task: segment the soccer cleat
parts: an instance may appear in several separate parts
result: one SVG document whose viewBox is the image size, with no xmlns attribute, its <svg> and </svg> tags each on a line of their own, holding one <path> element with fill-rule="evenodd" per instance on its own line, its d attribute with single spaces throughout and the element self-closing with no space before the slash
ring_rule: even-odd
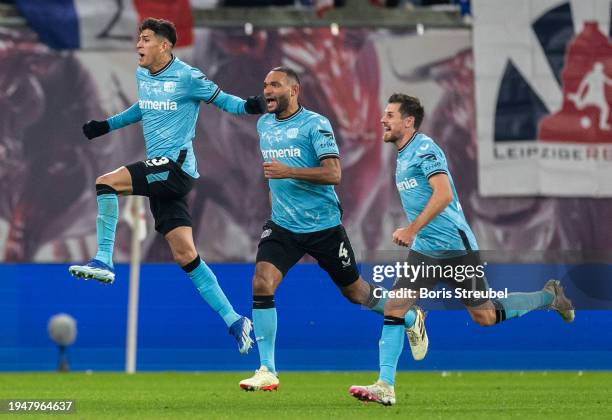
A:
<svg viewBox="0 0 612 420">
<path fill-rule="evenodd" d="M 254 375 L 248 379 L 242 380 L 239 384 L 240 388 L 247 391 L 272 391 L 277 390 L 279 384 L 279 380 L 277 376 L 268 370 L 266 366 L 262 366 L 256 370 Z"/>
<path fill-rule="evenodd" d="M 236 339 L 238 345 L 238 349 L 241 354 L 246 354 L 253 345 L 253 341 L 250 336 L 252 329 L 252 324 L 251 320 L 245 317 L 241 317 L 231 325 L 229 329 L 229 333 Z"/>
<path fill-rule="evenodd" d="M 70 274 L 75 277 L 85 279 L 93 279 L 105 284 L 112 284 L 115 278 L 115 275 L 112 268 L 106 264 L 93 258 L 90 262 L 85 265 L 73 265 L 69 267 Z"/>
<path fill-rule="evenodd" d="M 419 361 L 424 359 L 428 351 L 428 343 L 429 345 L 428 337 L 424 322 L 425 320 L 425 314 L 421 307 L 413 306 L 416 313 L 416 318 L 413 326 L 405 329 L 406 334 L 409 342 L 412 354 L 414 360 Z"/>
<path fill-rule="evenodd" d="M 394 405 L 396 403 L 394 387 L 379 379 L 374 385 L 364 386 L 354 385 L 349 388 L 349 394 L 354 397 L 362 401 L 368 402 L 370 401 L 379 403 L 386 406 Z"/>
<path fill-rule="evenodd" d="M 552 279 L 547 282 L 543 288 L 544 291 L 551 293 L 554 297 L 553 301 L 550 306 L 550 308 L 558 312 L 559 314 L 565 322 L 570 323 L 574 321 L 575 317 L 575 312 L 571 300 L 565 296 L 563 287 L 560 281 Z"/>
</svg>

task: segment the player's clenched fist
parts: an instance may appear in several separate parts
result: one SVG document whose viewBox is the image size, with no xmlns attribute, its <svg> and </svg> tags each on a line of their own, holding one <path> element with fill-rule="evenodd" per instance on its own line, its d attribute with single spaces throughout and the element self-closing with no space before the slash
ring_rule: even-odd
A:
<svg viewBox="0 0 612 420">
<path fill-rule="evenodd" d="M 416 234 L 410 227 L 405 228 L 400 228 L 395 230 L 393 234 L 393 242 L 400 246 L 409 247 L 411 246 Z"/>
<path fill-rule="evenodd" d="M 106 120 L 104 121 L 91 120 L 83 125 L 82 129 L 84 134 L 88 139 L 92 139 L 103 135 L 109 132 L 110 128 L 109 124 Z"/>
<path fill-rule="evenodd" d="M 291 172 L 291 168 L 275 159 L 270 162 L 263 162 L 264 174 L 265 178 L 270 179 L 275 179 L 290 178 Z"/>
</svg>

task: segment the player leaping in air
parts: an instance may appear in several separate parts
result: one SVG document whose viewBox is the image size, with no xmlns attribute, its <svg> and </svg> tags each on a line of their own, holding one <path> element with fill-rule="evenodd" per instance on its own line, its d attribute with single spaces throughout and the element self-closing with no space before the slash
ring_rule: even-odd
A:
<svg viewBox="0 0 612 420">
<path fill-rule="evenodd" d="M 396 175 L 396 183 L 403 208 L 409 221 L 408 227 L 396 229 L 392 240 L 398 245 L 410 248 L 407 261 L 411 266 L 440 267 L 462 267 L 479 265 L 476 240 L 463 214 L 444 153 L 431 138 L 418 131 L 424 116 L 424 109 L 417 98 L 402 94 L 395 94 L 390 97 L 381 122 L 384 130 L 383 142 L 394 144 L 398 149 Z M 574 321 L 574 310 L 558 280 L 549 280 L 540 291 L 529 293 L 509 293 L 507 297 L 494 300 L 466 293 L 463 303 L 474 321 L 483 326 L 491 326 L 523 315 L 538 308 L 550 308 L 556 310 L 566 323 Z M 404 345 L 403 334 L 405 313 L 414 305 L 417 299 L 409 297 L 404 298 L 392 297 L 386 303 L 384 309 L 384 324 L 379 344 L 380 375 L 377 382 L 368 386 L 350 386 L 349 393 L 360 400 L 377 402 L 385 405 L 395 404 L 394 384 L 397 364 Z M 449 283 L 452 288 L 470 292 L 479 291 L 481 296 L 485 296 L 488 289 L 486 278 L 476 276 L 462 281 L 452 278 L 427 277 L 421 274 L 418 278 L 400 277 L 393 286 L 393 290 L 404 289 L 416 291 L 422 288 L 433 289 L 440 280 Z"/>
<path fill-rule="evenodd" d="M 147 159 L 121 167 L 96 179 L 98 214 L 96 223 L 98 248 L 94 259 L 84 265 L 73 265 L 68 269 L 73 276 L 86 279 L 94 279 L 104 283 L 112 283 L 115 277 L 112 258 L 118 214 L 118 195 L 139 195 L 149 197 L 151 211 L 155 220 L 155 229 L 165 237 L 175 260 L 189 276 L 202 297 L 221 317 L 238 343 L 239 352 L 246 353 L 253 344 L 250 334 L 253 325 L 249 319 L 236 313 L 218 283 L 214 274 L 198 254 L 194 244 L 191 217 L 186 200 L 186 196 L 199 176 L 192 143 L 201 102 L 210 103 L 227 112 L 235 114 L 260 114 L 266 110 L 262 97 L 250 97 L 246 100 L 225 93 L 199 70 L 188 65 L 173 55 L 172 51 L 177 39 L 175 25 L 170 21 L 148 18 L 142 22 L 136 47 L 139 56 L 136 74 L 138 101 L 126 110 L 103 121 L 90 121 L 83 126 L 85 136 L 91 139 L 142 120 Z"/>
<path fill-rule="evenodd" d="M 264 226 L 257 252 L 255 273 L 253 279 L 253 320 L 260 360 L 260 367 L 253 376 L 240 382 L 240 388 L 251 391 L 276 389 L 279 385 L 274 358 L 277 323 L 274 294 L 286 273 L 306 254 L 310 254 L 329 275 L 344 296 L 353 303 L 361 304 L 381 314 L 387 298 L 377 298 L 378 292 L 360 276 L 352 247 L 341 221 L 341 208 L 334 188 L 341 180 L 340 156 L 331 125 L 326 117 L 304 108 L 299 103 L 300 83 L 296 71 L 286 67 L 277 67 L 270 71 L 263 82 L 268 113 L 258 120 L 257 129 L 260 139 L 264 173 L 269 182 L 272 211 L 271 219 Z M 421 361 L 426 355 L 428 341 L 425 328 L 423 311 L 416 307 L 404 313 L 403 328 L 408 336 L 414 358 Z"/>
</svg>

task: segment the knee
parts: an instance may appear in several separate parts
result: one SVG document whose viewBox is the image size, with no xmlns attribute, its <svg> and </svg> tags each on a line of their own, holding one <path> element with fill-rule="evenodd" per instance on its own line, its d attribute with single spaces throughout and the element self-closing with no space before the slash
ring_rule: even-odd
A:
<svg viewBox="0 0 612 420">
<path fill-rule="evenodd" d="M 172 249 L 173 259 L 179 266 L 183 267 L 190 263 L 196 259 L 198 255 L 195 249 L 188 247 L 179 247 L 181 248 Z"/>
<path fill-rule="evenodd" d="M 106 174 L 100 176 L 96 178 L 96 185 L 107 185 L 114 188 L 116 186 L 114 182 L 113 177 L 108 174 Z"/>
<path fill-rule="evenodd" d="M 275 291 L 274 292 L 273 280 L 270 278 L 268 278 L 260 273 L 256 272 L 253 277 L 253 294 L 255 295 L 266 296 L 273 295 Z"/>
<path fill-rule="evenodd" d="M 345 287 L 341 288 L 341 292 L 346 299 L 350 302 L 354 304 L 358 304 L 362 303 L 362 299 L 359 292 L 360 291 L 355 288 L 350 286 Z"/>
<path fill-rule="evenodd" d="M 494 310 L 479 310 L 470 312 L 473 321 L 477 324 L 481 326 L 487 327 L 488 326 L 492 326 L 496 324 L 496 316 Z"/>
</svg>

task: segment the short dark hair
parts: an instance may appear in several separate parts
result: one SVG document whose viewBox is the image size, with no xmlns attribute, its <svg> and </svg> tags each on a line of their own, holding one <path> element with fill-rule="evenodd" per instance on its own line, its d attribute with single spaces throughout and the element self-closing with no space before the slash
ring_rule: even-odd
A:
<svg viewBox="0 0 612 420">
<path fill-rule="evenodd" d="M 177 39 L 177 35 L 175 25 L 170 21 L 163 19 L 150 18 L 146 18 L 141 24 L 139 28 L 140 33 L 147 29 L 151 30 L 157 35 L 166 38 L 172 45 L 173 48 L 176 43 Z"/>
<path fill-rule="evenodd" d="M 275 71 L 284 73 L 287 77 L 300 86 L 300 82 L 299 77 L 296 71 L 288 67 L 284 66 L 280 66 L 272 69 L 271 71 Z"/>
<path fill-rule="evenodd" d="M 388 103 L 399 103 L 400 105 L 399 111 L 403 119 L 409 116 L 414 117 L 414 127 L 418 130 L 423 120 L 425 112 L 424 108 L 421 104 L 419 99 L 415 97 L 404 94 L 394 93 L 389 97 Z"/>
</svg>

